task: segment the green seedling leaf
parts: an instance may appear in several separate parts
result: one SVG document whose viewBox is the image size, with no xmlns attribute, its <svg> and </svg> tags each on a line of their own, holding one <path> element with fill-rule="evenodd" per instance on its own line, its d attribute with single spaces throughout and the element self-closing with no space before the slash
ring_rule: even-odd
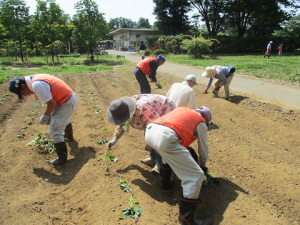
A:
<svg viewBox="0 0 300 225">
<path fill-rule="evenodd" d="M 106 138 L 102 140 L 98 140 L 97 143 L 100 144 L 104 144 L 108 142 L 107 139 L 108 138 Z"/>
<path fill-rule="evenodd" d="M 105 170 L 108 174 L 109 172 L 110 171 L 108 167 L 105 167 Z"/>
<path fill-rule="evenodd" d="M 128 185 L 127 186 L 127 181 L 125 180 L 120 179 L 120 182 L 119 180 L 118 184 L 122 190 L 122 191 L 127 192 L 132 192 L 132 191 Z"/>
<path fill-rule="evenodd" d="M 98 106 L 99 105 L 94 105 L 94 108 L 97 108 Z"/>
<path fill-rule="evenodd" d="M 132 208 L 134 207 L 129 207 L 125 209 L 122 212 L 124 217 L 130 217 L 136 219 L 138 219 L 140 216 L 143 210 L 143 208 L 142 207 L 138 207 Z"/>
<path fill-rule="evenodd" d="M 100 130 L 104 131 L 107 131 L 107 128 L 105 127 Z"/>
<path fill-rule="evenodd" d="M 29 127 L 27 126 L 23 126 L 22 129 L 27 129 Z"/>
<path fill-rule="evenodd" d="M 110 84 L 114 87 L 118 86 L 114 83 Z"/>
<path fill-rule="evenodd" d="M 99 114 L 101 112 L 97 109 L 95 112 L 95 114 Z"/>
<path fill-rule="evenodd" d="M 41 149 L 43 153 L 49 153 L 51 154 L 56 150 L 55 147 L 50 140 L 47 139 L 42 133 L 38 133 L 37 138 L 33 140 L 26 144 L 29 146 L 38 146 L 40 150 Z"/>
<path fill-rule="evenodd" d="M 114 161 L 115 157 L 114 155 L 110 154 L 109 154 L 108 158 L 112 161 Z"/>
</svg>

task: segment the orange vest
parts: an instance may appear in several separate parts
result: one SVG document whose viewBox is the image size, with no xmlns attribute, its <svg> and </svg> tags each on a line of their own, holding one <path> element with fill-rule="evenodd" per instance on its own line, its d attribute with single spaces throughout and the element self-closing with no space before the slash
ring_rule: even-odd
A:
<svg viewBox="0 0 300 225">
<path fill-rule="evenodd" d="M 197 112 L 188 108 L 184 107 L 177 107 L 172 111 L 165 115 L 153 121 L 153 123 L 164 125 L 174 130 L 176 133 L 179 139 L 181 139 L 181 144 L 185 147 L 187 147 L 197 139 L 198 137 L 194 135 L 194 131 L 195 131 L 197 125 L 201 122 L 202 122 L 206 123 L 205 119 Z"/>
<path fill-rule="evenodd" d="M 46 74 L 36 74 L 38 75 L 34 75 L 31 81 L 31 85 L 34 81 L 43 81 L 49 84 L 50 85 L 50 89 L 52 96 L 52 98 L 56 101 L 56 105 L 59 106 L 63 104 L 65 102 L 72 96 L 73 92 L 72 90 L 65 82 L 54 76 Z M 35 95 L 37 99 L 39 98 Z"/>
<path fill-rule="evenodd" d="M 150 61 L 154 60 L 158 60 L 155 58 L 147 58 L 143 60 L 137 64 L 137 67 L 145 74 L 151 74 L 152 70 L 151 72 L 150 64 L 149 66 Z"/>
</svg>

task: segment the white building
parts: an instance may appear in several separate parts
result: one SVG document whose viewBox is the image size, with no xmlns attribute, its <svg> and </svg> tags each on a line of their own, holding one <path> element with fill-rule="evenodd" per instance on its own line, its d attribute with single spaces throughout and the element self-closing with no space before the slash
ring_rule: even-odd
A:
<svg viewBox="0 0 300 225">
<path fill-rule="evenodd" d="M 138 46 L 139 48 L 140 43 L 136 43 L 137 40 L 144 40 L 146 36 L 156 35 L 161 34 L 161 31 L 157 30 L 147 29 L 138 29 L 124 28 L 120 28 L 120 29 L 110 32 L 109 35 L 113 37 L 113 47 L 115 50 L 126 51 L 128 50 L 133 51 L 137 51 Z"/>
</svg>

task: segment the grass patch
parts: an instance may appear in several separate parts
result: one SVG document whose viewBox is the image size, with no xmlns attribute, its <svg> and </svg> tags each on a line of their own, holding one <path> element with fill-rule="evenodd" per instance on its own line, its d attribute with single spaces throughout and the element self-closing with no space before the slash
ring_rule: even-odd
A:
<svg viewBox="0 0 300 225">
<path fill-rule="evenodd" d="M 56 74 L 70 74 L 83 73 L 103 71 L 111 71 L 113 68 L 113 66 L 126 64 L 129 62 L 124 58 L 116 58 L 110 55 L 106 55 L 96 56 L 93 62 L 87 59 L 86 54 L 79 57 L 65 57 L 59 58 L 59 64 L 55 65 L 55 67 L 52 66 L 50 59 L 47 61 L 46 57 L 30 57 L 28 65 L 21 62 L 20 57 L 16 60 L 10 57 L 0 57 L 0 83 L 3 83 L 6 78 L 10 78 L 19 76 L 23 76 L 31 74 L 39 73 Z"/>
<path fill-rule="evenodd" d="M 166 60 L 176 63 L 203 67 L 215 65 L 234 65 L 236 68 L 236 74 L 243 74 L 257 77 L 261 78 L 274 79 L 280 79 L 287 80 L 293 82 L 300 82 L 300 68 L 299 64 L 300 60 L 300 56 L 279 56 L 271 55 L 270 59 L 265 58 L 261 55 L 238 55 L 222 56 L 211 55 L 203 56 L 203 58 L 197 59 L 191 56 L 187 55 L 168 55 Z"/>
</svg>

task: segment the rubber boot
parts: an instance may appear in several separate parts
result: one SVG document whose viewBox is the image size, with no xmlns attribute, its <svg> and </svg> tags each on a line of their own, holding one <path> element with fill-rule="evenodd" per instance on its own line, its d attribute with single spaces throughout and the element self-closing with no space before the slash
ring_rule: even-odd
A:
<svg viewBox="0 0 300 225">
<path fill-rule="evenodd" d="M 167 164 L 162 164 L 160 168 L 160 177 L 161 185 L 162 189 L 166 190 L 170 190 L 171 189 L 174 182 L 170 180 L 172 172 L 172 171 L 171 167 Z"/>
<path fill-rule="evenodd" d="M 72 123 L 69 123 L 66 127 L 64 132 L 65 134 L 64 133 L 64 138 L 68 140 L 66 141 L 72 141 L 74 140 L 73 135 Z"/>
<path fill-rule="evenodd" d="M 189 151 L 194 160 L 198 163 L 198 156 L 193 148 L 189 146 L 189 147 L 186 148 L 189 150 Z"/>
<path fill-rule="evenodd" d="M 68 154 L 66 144 L 65 142 L 60 142 L 62 143 L 58 143 L 54 144 L 55 148 L 56 148 L 56 152 L 58 157 L 56 159 L 52 160 L 47 160 L 47 163 L 55 165 L 62 165 L 66 163 L 67 161 L 67 156 Z"/>
<path fill-rule="evenodd" d="M 192 199 L 184 198 L 180 198 L 179 215 L 179 221 L 181 225 L 211 225 L 212 223 L 213 222 L 209 219 L 205 219 L 203 220 L 194 218 L 194 213 L 197 207 L 198 203 L 198 199 Z"/>
</svg>

